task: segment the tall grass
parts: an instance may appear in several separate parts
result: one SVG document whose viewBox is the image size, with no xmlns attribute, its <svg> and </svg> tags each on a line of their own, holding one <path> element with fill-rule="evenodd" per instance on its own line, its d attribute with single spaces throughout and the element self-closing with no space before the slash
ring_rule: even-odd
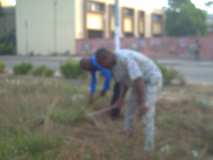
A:
<svg viewBox="0 0 213 160">
<path fill-rule="evenodd" d="M 132 138 L 128 138 L 121 133 L 123 123 L 122 119 L 113 122 L 106 113 L 98 117 L 93 117 L 92 122 L 86 117 L 87 113 L 105 107 L 108 103 L 107 98 L 101 99 L 94 105 L 87 105 L 87 89 L 87 84 L 76 85 L 76 80 L 73 81 L 64 79 L 38 78 L 29 76 L 25 77 L 10 76 L 12 77 L 5 77 L 0 79 L 0 160 L 72 160 L 143 160 L 143 131 L 141 121 L 137 119 L 134 123 L 135 129 L 135 134 Z M 212 153 L 212 120 L 213 109 L 210 102 L 206 103 L 206 101 L 211 101 L 213 94 L 212 86 L 198 88 L 190 86 L 186 86 L 182 88 L 175 86 L 165 88 L 158 103 L 156 119 L 156 151 L 154 160 L 162 159 L 167 160 L 194 159 L 192 152 L 198 154 L 198 159 L 208 159 Z M 208 97 L 204 104 L 195 102 L 197 92 Z M 205 105 L 205 109 L 201 108 Z"/>
</svg>

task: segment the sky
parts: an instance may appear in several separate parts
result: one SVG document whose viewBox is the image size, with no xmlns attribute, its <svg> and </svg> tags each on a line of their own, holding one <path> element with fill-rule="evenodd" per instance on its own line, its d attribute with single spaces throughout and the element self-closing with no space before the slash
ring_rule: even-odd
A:
<svg viewBox="0 0 213 160">
<path fill-rule="evenodd" d="M 155 7 L 153 8 L 163 7 L 168 5 L 168 1 L 166 0 L 137 0 L 139 1 L 143 1 L 147 3 L 144 3 L 148 6 L 146 7 Z M 205 10 L 212 14 L 213 14 L 213 7 L 211 8 L 206 7 L 205 4 L 205 3 L 209 1 L 210 0 L 191 0 L 195 5 L 197 8 L 200 8 Z M 9 1 L 13 4 L 15 5 L 16 1 L 17 0 L 7 0 Z"/>
<path fill-rule="evenodd" d="M 196 7 L 201 9 L 205 10 L 210 13 L 213 14 L 213 7 L 211 8 L 206 6 L 205 3 L 211 0 L 191 0 L 192 2 L 193 3 L 194 3 Z M 151 7 L 151 6 L 155 6 L 160 7 L 158 6 L 163 7 L 168 6 L 168 0 L 143 0 L 141 0 L 145 2 L 146 1 L 146 4 Z"/>
</svg>

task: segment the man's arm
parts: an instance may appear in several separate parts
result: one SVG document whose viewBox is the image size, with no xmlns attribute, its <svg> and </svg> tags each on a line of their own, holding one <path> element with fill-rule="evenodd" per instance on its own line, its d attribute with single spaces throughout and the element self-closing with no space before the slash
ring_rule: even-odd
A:
<svg viewBox="0 0 213 160">
<path fill-rule="evenodd" d="M 133 82 L 133 90 L 136 94 L 137 101 L 139 108 L 140 115 L 141 114 L 147 113 L 148 109 L 145 104 L 144 97 L 145 93 L 144 88 L 145 88 L 144 79 L 143 81 L 144 74 L 139 65 L 134 59 L 128 59 L 127 61 L 127 65 L 128 73 L 130 77 L 130 78 Z"/>
<path fill-rule="evenodd" d="M 133 90 L 136 94 L 137 98 L 137 102 L 139 106 L 143 106 L 144 104 L 144 80 L 141 78 L 137 78 L 137 79 L 133 81 Z"/>
<path fill-rule="evenodd" d="M 90 100 L 89 100 L 91 104 L 93 101 L 93 99 L 96 89 L 97 80 L 96 73 L 95 71 L 92 71 L 91 74 L 90 88 Z"/>
<path fill-rule="evenodd" d="M 110 87 L 110 83 L 112 78 L 111 73 L 109 70 L 103 69 L 102 68 L 101 72 L 104 78 L 104 82 L 101 92 L 101 96 L 104 96 L 107 91 L 108 91 Z"/>
</svg>

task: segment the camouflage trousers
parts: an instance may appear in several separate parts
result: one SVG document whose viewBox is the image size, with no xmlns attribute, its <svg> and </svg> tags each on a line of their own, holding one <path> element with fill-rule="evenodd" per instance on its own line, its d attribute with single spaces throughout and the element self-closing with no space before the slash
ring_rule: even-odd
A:
<svg viewBox="0 0 213 160">
<path fill-rule="evenodd" d="M 154 150 L 155 140 L 155 119 L 156 107 L 156 103 L 158 96 L 160 89 L 161 91 L 162 85 L 162 78 L 160 78 L 153 84 L 145 84 L 145 96 L 144 98 L 146 106 L 149 108 L 148 112 L 141 118 L 144 128 L 144 150 L 146 151 L 150 151 Z M 124 123 L 124 127 L 125 129 L 129 129 L 133 128 L 133 119 L 134 121 L 136 111 L 138 107 L 137 102 L 137 98 L 134 92 L 132 90 L 129 92 L 127 106 L 125 113 Z"/>
</svg>

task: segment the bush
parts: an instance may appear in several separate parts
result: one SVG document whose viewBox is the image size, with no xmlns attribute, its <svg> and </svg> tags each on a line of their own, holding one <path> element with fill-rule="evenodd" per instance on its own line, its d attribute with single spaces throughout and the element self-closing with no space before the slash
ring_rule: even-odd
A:
<svg viewBox="0 0 213 160">
<path fill-rule="evenodd" d="M 5 67 L 5 63 L 2 61 L 0 61 L 0 73 L 4 73 Z"/>
<path fill-rule="evenodd" d="M 173 80 L 177 80 L 180 81 L 181 85 L 182 84 L 184 83 L 184 79 L 182 75 L 175 70 L 175 69 L 167 67 L 164 65 L 160 63 L 156 62 L 157 65 L 160 69 L 163 76 L 164 84 L 165 85 L 169 85 L 171 84 Z"/>
<path fill-rule="evenodd" d="M 32 64 L 23 62 L 24 63 L 16 64 L 13 68 L 13 70 L 14 74 L 19 75 L 25 75 L 29 73 L 31 73 L 29 72 L 33 69 L 33 65 Z"/>
<path fill-rule="evenodd" d="M 54 75 L 54 71 L 46 66 L 45 65 L 41 65 L 43 66 L 40 66 L 34 69 L 32 73 L 33 73 L 34 76 L 51 77 Z"/>
<path fill-rule="evenodd" d="M 65 78 L 76 78 L 80 76 L 80 74 L 81 76 L 83 72 L 82 71 L 80 68 L 80 63 L 79 65 L 78 61 L 76 61 L 70 60 L 66 62 L 60 66 L 60 70 L 62 74 Z"/>
</svg>

